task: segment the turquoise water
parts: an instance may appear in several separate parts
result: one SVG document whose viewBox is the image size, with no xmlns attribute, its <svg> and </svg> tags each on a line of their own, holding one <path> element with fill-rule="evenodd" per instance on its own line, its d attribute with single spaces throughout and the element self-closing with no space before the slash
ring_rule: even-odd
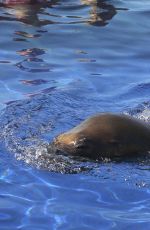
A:
<svg viewBox="0 0 150 230">
<path fill-rule="evenodd" d="M 1 111 L 0 118 L 0 135 L 1 139 L 0 148 L 0 181 L 1 185 L 0 194 L 0 230 L 47 230 L 51 229 L 61 230 L 130 229 L 144 230 L 150 228 L 150 185 L 149 172 L 150 164 L 149 159 L 140 159 L 123 162 L 84 162 L 61 156 L 56 157 L 47 155 L 46 146 L 53 137 L 77 124 L 89 115 L 99 112 L 113 112 L 126 113 L 149 122 L 150 118 L 150 103 L 149 99 L 150 91 L 150 68 L 149 61 L 150 57 L 149 38 L 150 28 L 149 24 L 150 2 L 146 0 L 123 0 L 113 1 L 79 0 L 61 1 L 57 0 L 38 5 L 25 5 L 8 7 L 0 4 L 0 29 L 1 33 L 0 42 L 0 107 Z"/>
</svg>

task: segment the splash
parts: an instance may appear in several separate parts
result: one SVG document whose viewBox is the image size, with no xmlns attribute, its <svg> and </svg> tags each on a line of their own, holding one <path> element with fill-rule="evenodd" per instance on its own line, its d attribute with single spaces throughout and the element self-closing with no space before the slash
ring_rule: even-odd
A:
<svg viewBox="0 0 150 230">
<path fill-rule="evenodd" d="M 65 173 L 74 173 L 91 171 L 94 169 L 95 172 L 99 171 L 99 162 L 89 162 L 85 159 L 72 157 L 59 154 L 52 148 L 51 151 L 47 150 L 49 142 L 58 134 L 67 130 L 76 125 L 87 117 L 97 112 L 104 112 L 101 110 L 103 101 L 90 96 L 84 92 L 84 97 L 80 96 L 77 96 L 76 91 L 68 91 L 64 89 L 62 90 L 57 90 L 51 93 L 43 95 L 36 95 L 28 99 L 18 101 L 7 104 L 9 105 L 0 113 L 0 138 L 5 145 L 9 152 L 13 153 L 18 160 L 22 160 L 29 164 L 36 166 L 38 168 L 43 168 L 51 171 Z M 131 115 L 137 117 L 146 121 L 150 121 L 150 115 L 149 102 L 126 112 Z M 110 159 L 103 159 L 103 162 L 107 164 Z M 112 106 L 106 105 L 110 108 Z"/>
</svg>

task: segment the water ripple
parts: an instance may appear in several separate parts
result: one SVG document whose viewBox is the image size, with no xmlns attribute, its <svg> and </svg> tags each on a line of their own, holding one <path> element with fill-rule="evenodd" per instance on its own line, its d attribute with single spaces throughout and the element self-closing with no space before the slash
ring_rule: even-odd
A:
<svg viewBox="0 0 150 230">
<path fill-rule="evenodd" d="M 1 72 L 0 87 L 1 94 L 0 98 L 1 108 L 7 106 L 0 114 L 0 165 L 0 229 L 5 230 L 15 229 L 24 230 L 68 230 L 123 229 L 136 229 L 145 230 L 150 228 L 149 218 L 150 208 L 149 202 L 150 188 L 150 181 L 149 176 L 150 164 L 149 159 L 139 159 L 121 162 L 91 162 L 59 156 L 48 156 L 47 151 L 47 144 L 59 133 L 69 129 L 93 113 L 108 111 L 126 113 L 149 122 L 150 118 L 149 85 L 149 15 L 150 3 L 146 0 L 117 0 L 51 0 L 43 3 L 30 5 L 8 5 L 0 4 L 1 49 L 0 56 L 0 68 Z M 16 161 L 15 157 L 24 161 Z"/>
</svg>

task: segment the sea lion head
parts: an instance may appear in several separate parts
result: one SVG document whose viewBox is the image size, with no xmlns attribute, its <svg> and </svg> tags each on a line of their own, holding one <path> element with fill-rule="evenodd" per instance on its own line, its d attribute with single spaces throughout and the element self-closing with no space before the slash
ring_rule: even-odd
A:
<svg viewBox="0 0 150 230">
<path fill-rule="evenodd" d="M 92 139 L 88 137 L 89 136 L 84 133 L 77 132 L 79 133 L 73 132 L 68 132 L 61 134 L 55 138 L 53 143 L 57 149 L 66 153 L 67 154 L 76 156 L 89 157 L 90 154 L 95 152 L 94 146 L 95 146 L 93 142 L 92 144 Z"/>
<path fill-rule="evenodd" d="M 101 157 L 110 157 L 112 154 L 112 150 L 114 155 L 117 155 L 116 148 L 115 133 L 110 126 L 110 121 L 111 119 L 109 114 L 102 114 L 100 115 L 98 114 L 94 116 L 87 119 L 78 125 L 67 132 L 64 133 L 55 138 L 54 142 L 53 142 L 56 148 L 62 152 L 64 152 L 69 155 L 86 157 L 92 159 L 101 159 Z M 113 117 L 113 115 L 110 116 Z"/>
</svg>

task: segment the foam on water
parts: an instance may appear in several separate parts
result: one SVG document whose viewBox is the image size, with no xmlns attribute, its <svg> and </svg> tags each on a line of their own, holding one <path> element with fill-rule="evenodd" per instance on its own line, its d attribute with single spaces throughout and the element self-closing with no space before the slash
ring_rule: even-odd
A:
<svg viewBox="0 0 150 230">
<path fill-rule="evenodd" d="M 100 112 L 100 106 L 103 102 L 94 97 L 94 90 L 93 93 L 93 98 L 86 95 L 86 91 L 82 85 L 78 84 L 84 93 L 85 98 L 81 100 L 81 95 L 77 96 L 71 88 L 58 90 L 50 94 L 35 96 L 30 99 L 16 102 L 12 102 L 9 106 L 1 112 L 0 133 L 1 140 L 9 151 L 14 153 L 15 157 L 19 160 L 23 160 L 27 163 L 35 166 L 39 168 L 44 168 L 48 170 L 58 172 L 73 173 L 85 171 L 89 171 L 95 167 L 95 172 L 98 172 L 97 168 L 99 164 L 95 162 L 86 162 L 86 160 L 71 157 L 56 153 L 53 147 L 48 152 L 48 145 L 54 137 L 65 130 L 73 127 L 73 125 L 77 124 L 85 118 L 96 112 Z M 125 112 L 148 122 L 150 117 L 149 103 L 146 103 L 131 110 Z M 113 112 L 120 110 L 116 106 Z M 145 162 L 149 162 L 147 158 Z M 110 160 L 105 159 L 106 162 Z M 110 107 L 108 103 L 106 105 Z M 60 104 L 61 106 L 61 112 L 60 109 Z"/>
</svg>

